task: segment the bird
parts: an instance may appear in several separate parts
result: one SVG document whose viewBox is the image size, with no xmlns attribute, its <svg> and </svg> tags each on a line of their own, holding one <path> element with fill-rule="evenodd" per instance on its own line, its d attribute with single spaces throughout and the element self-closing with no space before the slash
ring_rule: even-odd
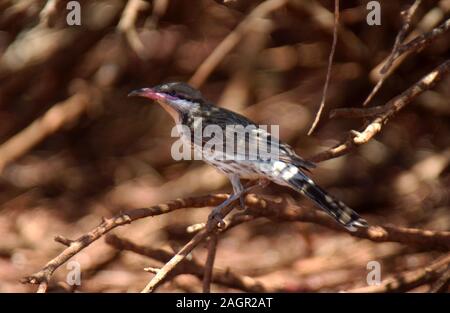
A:
<svg viewBox="0 0 450 313">
<path fill-rule="evenodd" d="M 183 141 L 189 144 L 193 150 L 203 156 L 202 160 L 216 168 L 228 177 L 233 188 L 233 194 L 239 197 L 241 207 L 245 208 L 244 199 L 245 189 L 242 184 L 241 179 L 250 180 L 271 181 L 276 184 L 289 187 L 310 199 L 321 209 L 329 215 L 340 225 L 352 232 L 362 228 L 368 227 L 368 223 L 359 214 L 327 192 L 310 178 L 309 174 L 316 165 L 312 162 L 308 161 L 297 155 L 291 146 L 281 141 L 267 130 L 257 125 L 245 116 L 217 106 L 203 97 L 200 91 L 183 82 L 168 82 L 148 88 L 143 88 L 132 91 L 127 95 L 147 98 L 160 104 L 170 115 L 180 130 L 180 136 Z M 222 131 L 223 149 L 218 149 L 219 145 L 212 152 L 219 152 L 211 158 L 211 152 L 206 156 L 206 145 L 212 136 L 204 136 L 206 128 L 213 126 Z M 237 139 L 232 131 L 237 125 L 246 130 L 245 136 Z M 271 151 L 263 156 L 255 146 L 264 144 L 272 146 Z M 230 154 L 227 149 L 231 150 Z"/>
</svg>

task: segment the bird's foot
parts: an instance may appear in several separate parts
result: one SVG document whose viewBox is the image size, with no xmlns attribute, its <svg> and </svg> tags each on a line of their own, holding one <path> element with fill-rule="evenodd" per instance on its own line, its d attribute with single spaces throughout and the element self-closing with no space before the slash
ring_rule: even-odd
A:
<svg viewBox="0 0 450 313">
<path fill-rule="evenodd" d="M 215 207 L 209 215 L 208 218 L 208 223 L 212 222 L 216 226 L 220 229 L 222 229 L 225 227 L 225 223 L 222 216 L 222 212 L 221 212 L 223 207 L 224 206 L 220 205 L 216 207 Z"/>
<path fill-rule="evenodd" d="M 265 179 L 259 179 L 257 183 L 249 186 L 245 189 L 240 192 L 239 201 L 240 199 L 240 205 L 237 210 L 244 211 L 246 210 L 245 199 L 245 195 L 249 192 L 258 187 L 263 188 L 267 187 L 269 185 L 270 181 L 271 180 Z"/>
</svg>

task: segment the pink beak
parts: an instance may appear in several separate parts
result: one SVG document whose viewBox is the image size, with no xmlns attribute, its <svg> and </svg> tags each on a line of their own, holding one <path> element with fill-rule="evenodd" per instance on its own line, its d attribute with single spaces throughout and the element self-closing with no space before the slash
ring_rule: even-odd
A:
<svg viewBox="0 0 450 313">
<path fill-rule="evenodd" d="M 136 96 L 148 98 L 154 100 L 163 100 L 166 98 L 164 94 L 157 92 L 151 88 L 141 88 L 143 89 L 138 89 L 133 91 L 128 94 L 128 97 L 131 97 Z"/>
</svg>

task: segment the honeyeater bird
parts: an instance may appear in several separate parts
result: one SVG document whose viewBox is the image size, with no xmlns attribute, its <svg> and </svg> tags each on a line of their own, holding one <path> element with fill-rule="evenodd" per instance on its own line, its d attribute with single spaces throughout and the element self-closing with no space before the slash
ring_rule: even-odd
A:
<svg viewBox="0 0 450 313">
<path fill-rule="evenodd" d="M 240 180 L 245 179 L 253 180 L 257 179 L 269 180 L 277 184 L 290 187 L 306 196 L 348 230 L 353 231 L 360 227 L 367 227 L 368 223 L 354 211 L 342 202 L 336 199 L 319 186 L 306 174 L 315 164 L 305 160 L 296 154 L 289 145 L 280 141 L 269 133 L 266 129 L 259 127 L 253 122 L 240 114 L 218 107 L 204 98 L 200 92 L 187 84 L 182 82 L 171 82 L 152 87 L 132 91 L 128 96 L 138 96 L 157 101 L 171 116 L 177 125 L 182 125 L 180 135 L 181 139 L 189 143 L 196 152 L 205 155 L 205 145 L 212 136 L 204 136 L 204 131 L 210 125 L 222 131 L 223 149 L 217 149 L 218 153 L 212 157 L 210 153 L 203 160 L 215 167 L 228 176 L 233 188 L 234 194 L 239 196 L 243 207 L 243 195 L 244 189 Z M 258 149 L 251 149 L 256 145 L 262 145 L 262 143 L 273 148 L 269 153 L 262 155 Z M 235 129 L 236 125 L 247 130 L 243 138 L 236 139 L 236 132 L 229 131 Z M 232 147 L 231 156 L 227 149 Z"/>
</svg>

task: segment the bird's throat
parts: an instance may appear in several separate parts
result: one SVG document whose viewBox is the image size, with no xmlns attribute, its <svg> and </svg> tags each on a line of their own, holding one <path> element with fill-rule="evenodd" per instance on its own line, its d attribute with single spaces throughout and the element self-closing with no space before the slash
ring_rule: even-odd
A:
<svg viewBox="0 0 450 313">
<path fill-rule="evenodd" d="M 158 102 L 163 108 L 165 110 L 169 113 L 177 125 L 181 123 L 181 117 L 177 110 L 170 105 L 162 101 L 158 101 Z"/>
</svg>

